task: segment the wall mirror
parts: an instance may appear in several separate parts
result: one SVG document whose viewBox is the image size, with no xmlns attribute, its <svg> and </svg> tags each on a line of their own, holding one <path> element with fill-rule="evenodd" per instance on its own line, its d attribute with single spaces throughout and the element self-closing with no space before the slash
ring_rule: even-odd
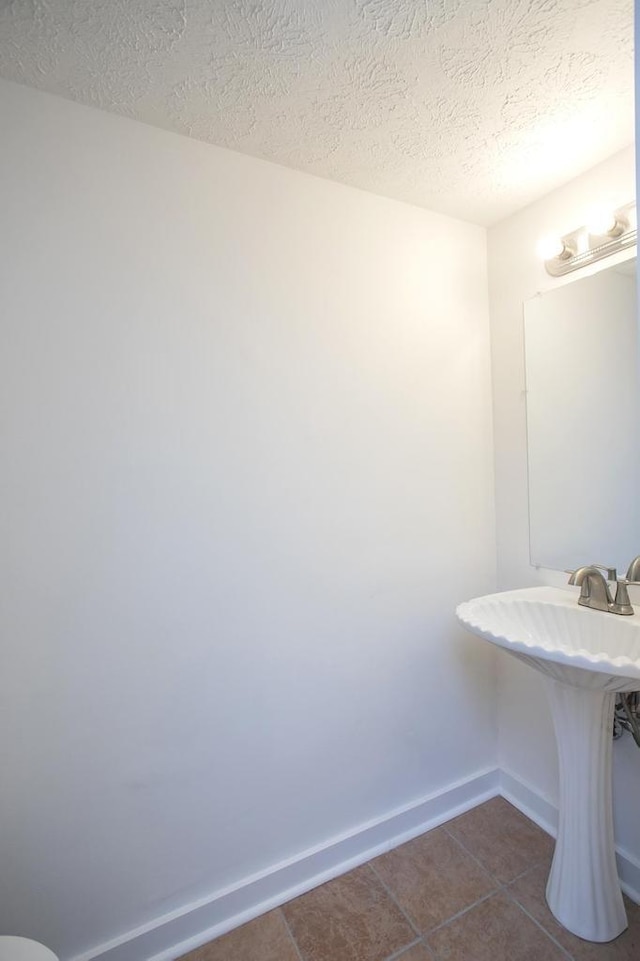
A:
<svg viewBox="0 0 640 961">
<path fill-rule="evenodd" d="M 624 573 L 630 560 L 640 552 L 640 361 L 636 295 L 636 257 L 537 295 L 524 304 L 529 490 L 530 556 L 532 565 L 564 571 L 588 563 L 614 565 Z"/>
</svg>

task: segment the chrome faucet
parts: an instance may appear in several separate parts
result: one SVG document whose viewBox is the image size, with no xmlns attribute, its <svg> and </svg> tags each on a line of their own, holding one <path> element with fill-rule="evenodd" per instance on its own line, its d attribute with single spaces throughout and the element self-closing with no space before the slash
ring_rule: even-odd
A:
<svg viewBox="0 0 640 961">
<path fill-rule="evenodd" d="M 630 602 L 627 586 L 628 580 L 624 578 L 619 579 L 615 568 L 602 567 L 598 565 L 589 565 L 581 567 L 570 573 L 569 584 L 581 586 L 581 592 L 577 602 L 581 605 L 593 609 L 620 615 L 634 615 L 634 610 Z M 617 583 L 615 599 L 611 596 L 607 580 Z M 637 559 L 639 572 L 640 572 L 640 559 Z M 606 571 L 607 579 L 601 572 Z"/>
<path fill-rule="evenodd" d="M 632 560 L 627 571 L 626 579 L 629 583 L 636 584 L 640 583 L 640 556 L 638 556 Z"/>
</svg>

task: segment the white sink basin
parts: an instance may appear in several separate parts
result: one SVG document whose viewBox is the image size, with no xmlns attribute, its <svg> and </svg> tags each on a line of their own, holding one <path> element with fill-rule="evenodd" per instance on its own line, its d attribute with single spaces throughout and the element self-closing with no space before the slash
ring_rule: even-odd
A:
<svg viewBox="0 0 640 961">
<path fill-rule="evenodd" d="M 576 593 L 550 587 L 538 587 L 488 595 L 459 604 L 456 616 L 466 628 L 524 660 L 548 676 L 567 684 L 613 692 L 640 690 L 640 617 L 619 616 L 578 606 Z"/>
<path fill-rule="evenodd" d="M 526 662 L 544 675 L 555 728 L 559 756 L 560 796 L 559 825 L 554 857 L 547 887 L 547 900 L 552 913 L 569 931 L 589 941 L 604 942 L 614 939 L 628 926 L 616 868 L 613 827 L 611 766 L 613 713 L 616 692 L 640 690 L 640 617 L 615 615 L 578 606 L 578 594 L 550 587 L 538 587 L 484 596 L 465 602 L 455 612 L 464 627 Z"/>
</svg>

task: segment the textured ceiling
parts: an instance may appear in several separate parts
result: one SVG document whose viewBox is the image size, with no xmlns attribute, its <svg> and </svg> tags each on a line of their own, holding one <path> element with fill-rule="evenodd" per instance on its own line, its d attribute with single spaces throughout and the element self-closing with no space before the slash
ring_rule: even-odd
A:
<svg viewBox="0 0 640 961">
<path fill-rule="evenodd" d="M 229 148 L 480 223 L 494 223 L 633 141 L 633 0 L 0 0 L 0 76 Z"/>
</svg>

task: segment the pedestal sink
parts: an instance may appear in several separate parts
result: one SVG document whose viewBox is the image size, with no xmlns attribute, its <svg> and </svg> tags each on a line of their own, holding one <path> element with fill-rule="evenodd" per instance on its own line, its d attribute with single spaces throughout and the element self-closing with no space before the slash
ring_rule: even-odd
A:
<svg viewBox="0 0 640 961">
<path fill-rule="evenodd" d="M 470 631 L 499 646 L 545 675 L 558 746 L 560 777 L 560 811 L 558 837 L 547 887 L 547 902 L 556 919 L 571 932 L 586 940 L 604 942 L 614 939 L 628 926 L 616 869 L 612 809 L 612 730 L 615 694 L 640 689 L 640 616 L 624 617 L 580 607 L 575 593 L 556 588 L 536 587 L 480 597 L 461 604 L 455 612 L 460 622 Z"/>
</svg>

